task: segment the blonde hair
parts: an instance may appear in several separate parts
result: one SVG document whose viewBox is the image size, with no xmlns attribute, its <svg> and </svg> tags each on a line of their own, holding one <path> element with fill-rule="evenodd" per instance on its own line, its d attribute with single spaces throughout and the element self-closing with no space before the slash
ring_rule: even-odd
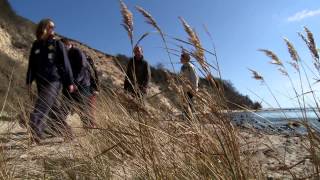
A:
<svg viewBox="0 0 320 180">
<path fill-rule="evenodd" d="M 35 34 L 37 39 L 39 40 L 43 38 L 42 37 L 46 34 L 47 34 L 47 30 L 46 29 L 47 27 L 50 23 L 54 23 L 53 22 L 51 19 L 47 18 L 45 19 L 43 19 L 38 23 Z"/>
</svg>

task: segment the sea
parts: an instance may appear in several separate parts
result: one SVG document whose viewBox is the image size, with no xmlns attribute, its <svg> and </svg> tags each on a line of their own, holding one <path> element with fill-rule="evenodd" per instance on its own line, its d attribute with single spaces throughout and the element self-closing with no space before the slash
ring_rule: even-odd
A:
<svg viewBox="0 0 320 180">
<path fill-rule="evenodd" d="M 261 130 L 278 133 L 292 133 L 305 134 L 307 131 L 305 124 L 307 124 L 315 131 L 320 133 L 320 113 L 318 109 L 314 108 L 310 108 L 302 110 L 297 108 L 289 108 L 287 109 L 264 109 L 257 111 L 247 112 L 249 111 L 237 111 L 231 113 L 231 118 L 233 123 L 239 126 L 249 126 L 259 130 Z"/>
</svg>

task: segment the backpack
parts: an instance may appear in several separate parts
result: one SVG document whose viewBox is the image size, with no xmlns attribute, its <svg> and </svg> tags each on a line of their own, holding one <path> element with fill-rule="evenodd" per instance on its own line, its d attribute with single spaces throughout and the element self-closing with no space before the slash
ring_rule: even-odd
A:
<svg viewBox="0 0 320 180">
<path fill-rule="evenodd" d="M 90 58 L 92 57 L 86 54 L 86 58 L 88 63 L 88 69 L 90 76 L 90 88 L 92 92 L 95 91 L 100 91 L 100 85 L 97 69 L 92 58 Z"/>
</svg>

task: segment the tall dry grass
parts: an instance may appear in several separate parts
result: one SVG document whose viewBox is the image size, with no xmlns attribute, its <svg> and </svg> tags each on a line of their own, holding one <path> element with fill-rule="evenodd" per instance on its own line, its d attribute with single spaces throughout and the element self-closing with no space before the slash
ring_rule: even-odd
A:
<svg viewBox="0 0 320 180">
<path fill-rule="evenodd" d="M 84 129 L 81 124 L 73 122 L 78 120 L 76 115 L 71 117 L 73 130 L 75 135 L 74 141 L 68 142 L 61 142 L 61 137 L 57 143 L 56 138 L 50 139 L 40 146 L 30 145 L 26 136 L 13 136 L 12 128 L 7 129 L 7 136 L 1 141 L 2 145 L 0 149 L 0 178 L 5 179 L 12 179 L 16 178 L 27 179 L 232 179 L 236 180 L 247 179 L 266 179 L 268 175 L 264 170 L 259 162 L 253 156 L 257 149 L 249 149 L 250 144 L 242 136 L 239 129 L 232 124 L 230 120 L 229 111 L 226 107 L 224 98 L 221 96 L 223 89 L 219 89 L 212 81 L 212 92 L 201 90 L 195 94 L 196 103 L 193 110 L 184 111 L 187 104 L 183 85 L 188 84 L 181 79 L 169 75 L 170 89 L 175 93 L 179 102 L 179 108 L 183 113 L 177 115 L 169 110 L 165 112 L 159 109 L 160 104 L 152 104 L 147 98 L 143 101 L 130 96 L 121 90 L 105 89 L 99 94 L 98 99 L 96 118 L 98 124 L 96 128 Z M 183 18 L 179 18 L 188 36 L 188 40 L 180 40 L 181 44 L 193 46 L 188 51 L 193 56 L 208 79 L 213 81 L 210 66 L 205 54 L 208 50 L 202 47 L 199 37 Z M 318 156 L 320 136 L 305 121 L 308 130 L 307 147 L 311 155 L 312 162 L 314 166 L 314 172 L 305 176 L 310 178 L 318 176 L 319 162 Z M 133 48 L 134 41 L 133 28 L 133 15 L 122 0 L 121 3 L 121 10 L 123 17 L 123 25 L 128 33 L 130 42 Z M 137 10 L 148 19 L 148 23 L 158 30 L 163 39 L 168 55 L 170 55 L 163 32 L 149 13 L 141 8 Z M 27 122 L 32 106 L 28 100 L 22 100 L 19 107 L 14 107 L 22 114 L 21 118 Z M 294 167 L 286 165 L 284 160 L 281 164 L 284 170 L 278 171 L 288 171 L 292 177 L 298 177 L 290 170 Z M 290 52 L 298 65 L 299 59 L 293 47 L 286 41 Z M 311 34 L 305 40 L 314 53 L 315 43 L 310 40 Z M 252 70 L 256 79 L 265 80 L 256 71 Z M 273 60 L 277 59 L 274 53 L 264 50 Z M 82 114 L 81 110 L 76 109 L 74 114 Z M 274 61 L 279 65 L 284 65 L 279 61 Z M 296 90 L 297 96 L 301 94 Z M 9 143 L 13 145 L 3 146 Z M 314 55 L 316 61 L 318 56 Z M 303 104 L 303 100 L 298 104 Z"/>
<path fill-rule="evenodd" d="M 316 92 L 316 85 L 318 82 L 319 72 L 319 56 L 313 33 L 306 27 L 304 27 L 305 35 L 302 33 L 297 33 L 305 43 L 311 54 L 312 61 L 307 61 L 301 58 L 294 46 L 287 38 L 283 38 L 292 61 L 287 64 L 293 69 L 289 69 L 285 64 L 284 65 L 275 53 L 269 50 L 260 50 L 273 60 L 269 62 L 276 65 L 281 75 L 288 79 L 294 95 L 293 99 L 298 106 L 299 107 L 302 119 L 296 122 L 292 122 L 302 125 L 305 129 L 307 134 L 300 134 L 299 136 L 304 145 L 304 147 L 308 153 L 303 159 L 296 164 L 291 166 L 285 163 L 286 154 L 284 154 L 283 166 L 285 170 L 290 172 L 293 178 L 297 178 L 291 169 L 298 164 L 304 163 L 309 160 L 312 165 L 308 168 L 313 169 L 306 174 L 301 179 L 319 179 L 320 177 L 319 161 L 320 137 L 319 131 L 315 124 L 312 123 L 307 112 L 311 108 L 315 115 L 315 116 L 319 118 L 319 99 Z M 271 94 L 273 92 L 265 82 L 264 78 L 257 72 L 253 70 L 249 70 L 253 72 L 254 78 L 264 82 Z M 295 75 L 294 73 L 296 73 L 298 77 L 298 82 L 294 82 L 293 79 Z M 274 97 L 278 104 L 278 102 L 275 95 Z M 311 99 L 311 102 L 307 101 L 307 99 Z M 310 66 L 311 63 L 314 66 Z"/>
</svg>

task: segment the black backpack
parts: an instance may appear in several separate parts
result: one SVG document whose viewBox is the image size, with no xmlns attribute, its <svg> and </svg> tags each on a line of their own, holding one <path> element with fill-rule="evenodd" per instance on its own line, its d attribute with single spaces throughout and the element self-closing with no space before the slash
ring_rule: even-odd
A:
<svg viewBox="0 0 320 180">
<path fill-rule="evenodd" d="M 89 65 L 88 64 L 88 68 L 90 76 L 90 85 L 91 91 L 100 91 L 100 84 L 97 70 L 94 64 L 94 62 L 92 58 L 90 58 L 92 57 L 86 54 L 86 58 Z"/>
</svg>

